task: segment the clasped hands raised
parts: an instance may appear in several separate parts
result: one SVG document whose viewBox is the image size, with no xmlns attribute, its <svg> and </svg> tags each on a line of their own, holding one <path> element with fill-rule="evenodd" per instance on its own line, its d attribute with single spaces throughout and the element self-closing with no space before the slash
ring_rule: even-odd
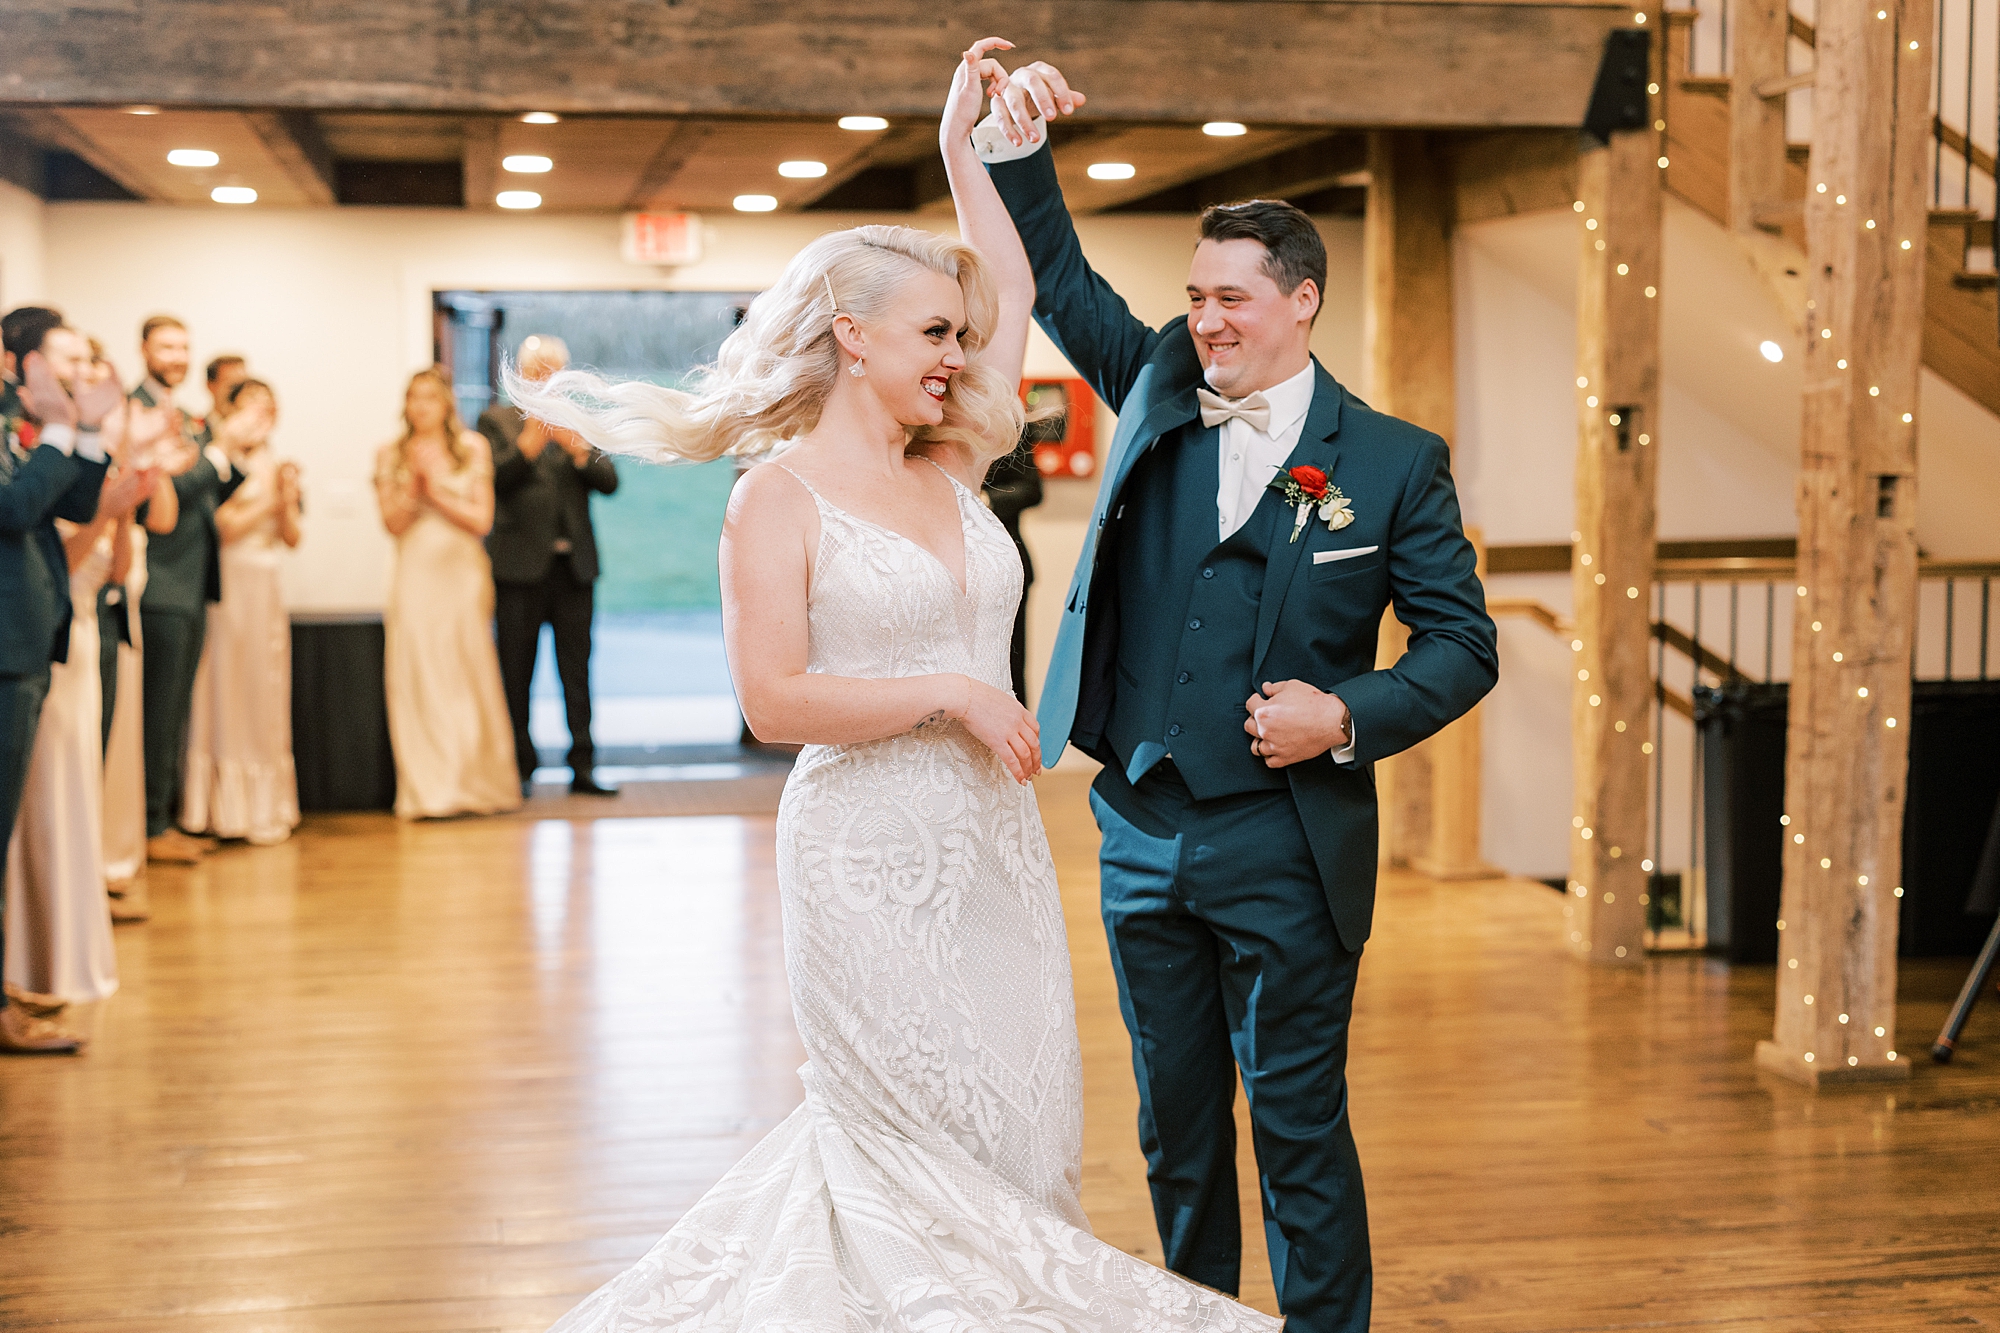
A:
<svg viewBox="0 0 2000 1333">
<path fill-rule="evenodd" d="M 992 98 L 992 109 L 1001 130 L 1015 147 L 1038 139 L 1042 132 L 1039 124 L 1073 112 L 1087 101 L 1086 95 L 1071 88 L 1058 69 L 1042 61 L 1030 62 L 1009 73 L 990 53 L 1014 48 L 1005 38 L 989 37 L 976 42 L 965 51 L 955 74 L 940 129 L 941 139 L 947 151 L 964 143 L 980 117 L 982 96 Z"/>
</svg>

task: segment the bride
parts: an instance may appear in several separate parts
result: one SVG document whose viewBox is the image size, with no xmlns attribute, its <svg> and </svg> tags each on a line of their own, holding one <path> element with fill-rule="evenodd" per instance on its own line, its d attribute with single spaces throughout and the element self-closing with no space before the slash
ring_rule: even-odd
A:
<svg viewBox="0 0 2000 1333">
<path fill-rule="evenodd" d="M 565 371 L 536 386 L 509 378 L 509 393 L 531 415 L 617 451 L 683 459 L 776 453 L 736 486 L 721 542 L 725 634 L 737 694 L 760 739 L 805 744 L 779 807 L 776 850 L 787 965 L 798 1029 L 808 1052 L 804 1103 L 736 1166 L 641 1260 L 559 1321 L 556 1332 L 667 1330 L 1264 1330 L 1279 1323 L 1093 1239 L 1080 1203 L 1081 1075 L 1068 954 L 1055 874 L 1029 780 L 1040 770 L 1036 721 L 1010 694 L 1009 646 L 1023 574 L 1012 540 L 976 497 L 986 466 L 1014 446 L 1023 424 L 1016 396 L 1034 287 L 1012 224 L 967 143 L 987 83 L 999 76 L 991 38 L 969 50 L 955 77 L 941 131 L 962 230 L 973 246 L 905 227 L 867 226 L 823 236 L 801 251 L 728 340 L 696 395 Z"/>
</svg>

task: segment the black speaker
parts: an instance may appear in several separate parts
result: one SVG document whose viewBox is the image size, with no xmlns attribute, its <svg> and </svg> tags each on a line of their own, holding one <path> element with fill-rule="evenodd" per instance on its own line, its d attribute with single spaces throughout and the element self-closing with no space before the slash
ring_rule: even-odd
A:
<svg viewBox="0 0 2000 1333">
<path fill-rule="evenodd" d="M 1643 129 L 1647 124 L 1650 30 L 1636 29 L 1616 29 L 1606 34 L 1604 50 L 1581 130 L 1600 145 L 1607 145 L 1612 131 Z"/>
</svg>

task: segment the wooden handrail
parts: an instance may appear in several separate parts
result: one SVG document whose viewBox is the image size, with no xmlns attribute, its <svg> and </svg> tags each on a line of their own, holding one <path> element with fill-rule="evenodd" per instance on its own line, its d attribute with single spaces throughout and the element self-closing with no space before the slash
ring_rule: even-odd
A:
<svg viewBox="0 0 2000 1333">
<path fill-rule="evenodd" d="M 1559 636 L 1574 632 L 1575 622 L 1537 599 L 1523 597 L 1488 597 L 1486 605 L 1490 616 L 1520 616 L 1532 619 Z"/>
<path fill-rule="evenodd" d="M 1973 166 L 1982 171 L 1990 177 L 1996 176 L 1996 157 L 1970 141 L 1964 133 L 1946 124 L 1940 116 L 1934 118 L 1933 126 L 1934 136 L 1947 148 L 1969 160 Z"/>
<path fill-rule="evenodd" d="M 1749 679 L 1745 674 L 1705 645 L 1697 645 L 1690 635 L 1670 623 L 1656 621 L 1651 625 L 1653 636 L 1688 657 L 1697 659 L 1701 667 L 1727 682 L 1737 679 Z"/>
</svg>

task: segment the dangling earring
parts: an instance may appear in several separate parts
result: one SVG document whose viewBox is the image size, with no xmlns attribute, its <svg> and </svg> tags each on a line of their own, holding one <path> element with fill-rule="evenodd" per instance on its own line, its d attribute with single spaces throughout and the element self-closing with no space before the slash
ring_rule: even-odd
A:
<svg viewBox="0 0 2000 1333">
<path fill-rule="evenodd" d="M 854 377 L 858 378 L 865 377 L 866 373 L 864 363 L 858 358 L 849 368 L 849 374 Z"/>
</svg>

